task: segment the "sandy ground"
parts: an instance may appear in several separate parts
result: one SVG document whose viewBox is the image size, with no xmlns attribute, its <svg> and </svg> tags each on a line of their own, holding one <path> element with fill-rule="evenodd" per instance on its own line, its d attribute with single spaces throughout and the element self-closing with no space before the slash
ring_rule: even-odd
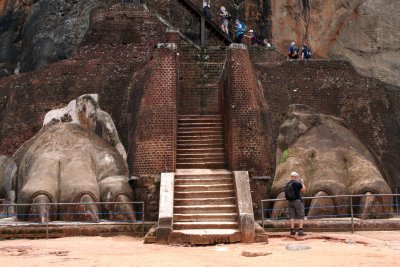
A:
<svg viewBox="0 0 400 267">
<path fill-rule="evenodd" d="M 227 266 L 231 267 L 240 266 L 310 266 L 358 266 L 362 267 L 377 266 L 400 266 L 400 232 L 358 232 L 354 234 L 348 233 L 316 233 L 308 234 L 306 238 L 299 240 L 292 239 L 285 233 L 271 235 L 269 243 L 245 244 L 237 244 L 195 247 L 169 246 L 150 244 L 144 244 L 140 238 L 123 236 L 109 237 L 74 237 L 44 240 L 0 240 L 0 266 L 140 266 L 213 266 Z M 243 252 L 267 254 L 263 256 L 251 257 L 242 256 Z M 309 249 L 296 251 L 288 250 L 287 246 Z"/>
</svg>

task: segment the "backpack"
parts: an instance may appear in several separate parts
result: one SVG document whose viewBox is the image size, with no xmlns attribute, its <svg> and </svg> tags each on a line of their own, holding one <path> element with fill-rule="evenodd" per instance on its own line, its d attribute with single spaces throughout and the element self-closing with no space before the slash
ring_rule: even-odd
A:
<svg viewBox="0 0 400 267">
<path fill-rule="evenodd" d="M 304 58 L 306 59 L 310 59 L 312 55 L 311 49 L 307 47 L 306 46 L 304 53 Z"/>
<path fill-rule="evenodd" d="M 285 198 L 290 201 L 296 200 L 296 194 L 294 188 L 294 181 L 289 181 L 284 188 Z"/>
</svg>

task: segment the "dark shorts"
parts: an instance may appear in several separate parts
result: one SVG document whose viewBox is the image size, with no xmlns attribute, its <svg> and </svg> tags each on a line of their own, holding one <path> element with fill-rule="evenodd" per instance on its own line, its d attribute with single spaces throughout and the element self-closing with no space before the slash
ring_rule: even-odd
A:
<svg viewBox="0 0 400 267">
<path fill-rule="evenodd" d="M 299 199 L 293 201 L 289 201 L 288 207 L 289 213 L 289 218 L 292 219 L 304 219 L 305 216 L 304 211 L 304 206 L 301 200 Z"/>
</svg>

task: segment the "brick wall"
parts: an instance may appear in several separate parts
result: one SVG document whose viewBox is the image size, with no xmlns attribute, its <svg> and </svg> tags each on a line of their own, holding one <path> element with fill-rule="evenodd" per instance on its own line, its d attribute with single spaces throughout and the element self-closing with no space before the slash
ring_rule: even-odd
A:
<svg viewBox="0 0 400 267">
<path fill-rule="evenodd" d="M 93 11 L 91 17 L 90 28 L 87 35 L 83 41 L 83 45 L 100 43 L 107 44 L 113 44 L 117 43 L 122 44 L 129 44 L 133 43 L 151 46 L 155 46 L 159 41 L 164 41 L 165 37 L 166 26 L 159 21 L 157 17 L 156 17 L 147 10 L 145 6 L 140 4 L 132 5 L 117 4 L 110 7 Z"/>
<path fill-rule="evenodd" d="M 11 156 L 25 141 L 29 139 L 41 128 L 44 115 L 50 110 L 64 106 L 80 95 L 88 93 L 99 93 L 101 108 L 109 113 L 116 124 L 120 137 L 128 151 L 130 147 L 129 140 L 130 133 L 136 128 L 136 117 L 139 112 L 139 106 L 138 102 L 143 93 L 143 87 L 149 73 L 147 64 L 152 54 L 156 42 L 163 42 L 165 38 L 165 26 L 156 18 L 152 16 L 140 5 L 117 5 L 113 7 L 95 11 L 92 20 L 93 24 L 90 29 L 85 41 L 72 58 L 49 65 L 39 70 L 2 79 L 0 85 L 0 153 Z M 146 32 L 140 39 L 126 39 L 126 36 L 133 36 L 138 32 Z M 129 25 L 130 32 L 120 31 L 123 25 Z M 108 19 L 113 23 L 106 23 Z"/>
<path fill-rule="evenodd" d="M 262 88 L 257 82 L 253 68 L 246 46 L 240 45 L 231 45 L 229 55 L 229 62 L 226 79 L 225 114 L 226 119 L 225 132 L 227 140 L 226 145 L 228 153 L 228 164 L 231 170 L 244 170 L 249 171 L 251 177 L 250 184 L 252 192 L 253 206 L 257 216 L 258 213 L 260 200 L 265 198 L 270 185 L 267 180 L 259 180 L 252 177 L 271 175 L 274 169 L 274 154 L 270 153 L 269 148 L 272 144 L 269 128 L 270 119 L 263 102 L 262 103 L 263 95 Z"/>
<path fill-rule="evenodd" d="M 222 73 L 224 68 L 228 50 L 223 47 L 209 47 L 201 49 L 200 50 L 186 43 L 180 45 L 179 76 L 179 114 L 221 114 L 221 95 L 223 91 L 221 87 L 221 81 Z"/>
<path fill-rule="evenodd" d="M 0 98 L 3 102 L 1 106 L 0 153 L 10 156 L 27 140 L 37 133 L 42 125 L 44 116 L 48 111 L 65 106 L 72 100 L 80 95 L 88 93 L 98 93 L 101 108 L 109 113 L 115 122 L 122 140 L 126 140 L 127 128 L 123 125 L 127 110 L 123 108 L 129 105 L 127 101 L 129 98 L 128 94 L 133 93 L 129 88 L 132 81 L 132 72 L 138 77 L 143 74 L 143 70 L 150 55 L 150 50 L 143 48 L 138 48 L 131 46 L 99 46 L 92 48 L 88 47 L 81 51 L 71 59 L 51 64 L 39 70 L 1 79 L 0 87 Z M 139 86 L 133 87 L 139 91 Z"/>
<path fill-rule="evenodd" d="M 130 142 L 134 146 L 130 152 L 132 153 L 131 173 L 136 175 L 153 174 L 163 172 L 170 172 L 175 170 L 175 146 L 177 115 L 176 103 L 177 65 L 177 54 L 176 49 L 170 48 L 159 48 L 153 53 L 152 71 L 144 90 L 143 96 L 140 103 L 138 122 L 134 135 Z"/>
</svg>

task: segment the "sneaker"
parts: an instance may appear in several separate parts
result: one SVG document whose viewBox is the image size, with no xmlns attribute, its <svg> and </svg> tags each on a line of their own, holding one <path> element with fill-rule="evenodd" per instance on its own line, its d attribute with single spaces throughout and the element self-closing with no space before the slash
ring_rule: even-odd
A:
<svg viewBox="0 0 400 267">
<path fill-rule="evenodd" d="M 290 233 L 290 235 L 295 235 L 295 230 L 291 230 Z"/>
<path fill-rule="evenodd" d="M 305 236 L 306 234 L 301 230 L 299 230 L 298 233 L 299 236 Z"/>
</svg>

